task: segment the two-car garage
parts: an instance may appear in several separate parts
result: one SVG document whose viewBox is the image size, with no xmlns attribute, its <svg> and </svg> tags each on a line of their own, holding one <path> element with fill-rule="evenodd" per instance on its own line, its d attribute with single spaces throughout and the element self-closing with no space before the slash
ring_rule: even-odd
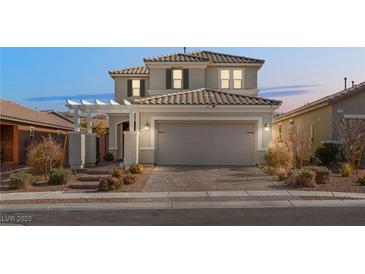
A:
<svg viewBox="0 0 365 274">
<path fill-rule="evenodd" d="M 201 121 L 157 121 L 156 126 L 156 163 L 159 165 L 253 165 L 255 161 L 255 148 L 256 124 L 233 121 L 217 121 L 213 122 Z"/>
</svg>

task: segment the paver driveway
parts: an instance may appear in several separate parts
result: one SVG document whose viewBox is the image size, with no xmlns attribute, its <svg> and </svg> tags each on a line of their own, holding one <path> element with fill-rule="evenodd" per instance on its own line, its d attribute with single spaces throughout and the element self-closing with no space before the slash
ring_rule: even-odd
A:
<svg viewBox="0 0 365 274">
<path fill-rule="evenodd" d="M 281 189 L 283 188 L 282 183 L 277 181 L 272 177 L 265 174 L 258 167 L 248 167 L 226 166 L 225 167 L 217 166 L 158 166 L 153 168 L 153 171 L 142 191 L 150 192 L 151 191 L 195 191 L 234 190 L 270 190 Z"/>
</svg>

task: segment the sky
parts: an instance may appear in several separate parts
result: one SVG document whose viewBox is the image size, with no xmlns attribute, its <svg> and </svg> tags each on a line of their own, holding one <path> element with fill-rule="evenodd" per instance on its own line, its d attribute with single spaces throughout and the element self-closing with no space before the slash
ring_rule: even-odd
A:
<svg viewBox="0 0 365 274">
<path fill-rule="evenodd" d="M 65 99 L 98 99 L 105 100 L 114 98 L 114 81 L 108 74 L 108 70 L 143 65 L 143 58 L 146 57 L 172 53 L 183 52 L 183 47 L 171 48 L 155 48 L 0 48 L 0 86 L 1 98 L 11 100 L 24 105 L 41 110 L 45 109 L 66 110 Z M 365 48 L 251 48 L 247 47 L 235 48 L 200 48 L 188 47 L 186 51 L 207 50 L 262 59 L 266 61 L 258 73 L 259 96 L 282 100 L 283 103 L 279 111 L 283 113 L 330 94 L 344 89 L 344 77 L 348 77 L 348 85 L 351 85 L 351 81 L 358 83 L 365 81 Z"/>
</svg>

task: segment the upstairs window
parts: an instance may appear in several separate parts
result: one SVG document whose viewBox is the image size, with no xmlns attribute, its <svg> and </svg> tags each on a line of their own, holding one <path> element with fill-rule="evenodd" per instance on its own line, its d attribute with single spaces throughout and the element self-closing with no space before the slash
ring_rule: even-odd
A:
<svg viewBox="0 0 365 274">
<path fill-rule="evenodd" d="M 242 70 L 234 70 L 233 73 L 233 81 L 234 89 L 241 89 L 242 87 Z"/>
<path fill-rule="evenodd" d="M 173 69 L 173 88 L 176 89 L 182 89 L 182 81 L 183 77 L 182 70 L 180 69 Z"/>
<path fill-rule="evenodd" d="M 221 70 L 220 74 L 221 82 L 221 88 L 224 89 L 228 89 L 229 87 L 229 78 L 230 80 L 229 73 L 230 75 L 229 70 Z"/>
<path fill-rule="evenodd" d="M 140 80 L 132 80 L 132 96 L 140 96 Z"/>
</svg>

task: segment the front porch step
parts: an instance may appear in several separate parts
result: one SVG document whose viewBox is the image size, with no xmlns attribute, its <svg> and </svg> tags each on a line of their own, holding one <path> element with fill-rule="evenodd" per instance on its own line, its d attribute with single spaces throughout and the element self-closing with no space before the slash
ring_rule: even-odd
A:
<svg viewBox="0 0 365 274">
<path fill-rule="evenodd" d="M 109 175 L 111 174 L 111 170 L 103 169 L 104 170 L 100 169 L 90 169 L 85 172 L 89 175 Z"/>
<path fill-rule="evenodd" d="M 70 185 L 70 188 L 73 189 L 80 189 L 97 190 L 98 188 L 98 181 L 79 181 L 74 184 Z"/>
<path fill-rule="evenodd" d="M 96 182 L 101 181 L 99 180 L 105 177 L 107 177 L 107 175 L 82 175 L 77 178 L 77 181 L 88 182 L 92 182 L 90 181 Z"/>
</svg>

